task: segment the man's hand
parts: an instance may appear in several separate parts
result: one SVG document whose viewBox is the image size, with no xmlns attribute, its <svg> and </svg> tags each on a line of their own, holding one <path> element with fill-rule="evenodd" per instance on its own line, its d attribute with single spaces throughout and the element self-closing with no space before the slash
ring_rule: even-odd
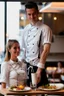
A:
<svg viewBox="0 0 64 96">
<path fill-rule="evenodd" d="M 40 68 L 38 68 L 36 73 L 37 75 L 37 83 L 39 83 L 41 79 L 41 75 L 42 69 Z"/>
</svg>

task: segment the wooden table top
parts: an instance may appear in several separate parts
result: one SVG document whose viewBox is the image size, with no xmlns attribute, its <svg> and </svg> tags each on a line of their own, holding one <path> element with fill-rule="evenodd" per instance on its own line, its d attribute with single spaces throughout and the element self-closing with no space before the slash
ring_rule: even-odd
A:
<svg viewBox="0 0 64 96">
<path fill-rule="evenodd" d="M 0 89 L 0 94 L 5 95 L 31 95 L 35 94 L 33 95 L 38 94 L 56 94 L 60 95 L 60 94 L 64 96 L 64 89 L 52 91 L 48 91 L 38 90 L 39 89 L 35 90 L 26 91 L 22 92 L 23 91 L 19 92 L 14 92 L 10 91 L 7 89 Z"/>
</svg>

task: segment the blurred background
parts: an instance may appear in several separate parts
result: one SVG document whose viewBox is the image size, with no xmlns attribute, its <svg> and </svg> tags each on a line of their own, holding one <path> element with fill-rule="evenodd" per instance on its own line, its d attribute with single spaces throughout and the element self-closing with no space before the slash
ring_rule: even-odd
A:
<svg viewBox="0 0 64 96">
<path fill-rule="evenodd" d="M 0 65 L 1 65 L 4 59 L 6 48 L 6 44 L 9 38 L 10 39 L 17 39 L 19 42 L 21 46 L 21 35 L 25 26 L 29 23 L 26 17 L 25 8 L 25 3 L 30 0 L 22 0 L 20 1 L 0 1 Z M 52 65 L 50 66 L 53 66 L 53 63 L 56 67 L 56 62 L 59 61 L 60 61 L 64 62 L 64 43 L 63 45 L 64 41 L 64 2 L 43 2 L 43 0 L 36 0 L 34 1 L 38 4 L 39 10 L 39 18 L 37 19 L 42 20 L 42 22 L 50 26 L 52 30 L 53 34 L 52 43 L 50 53 L 46 61 L 48 67 L 48 64 L 51 64 L 52 61 Z M 20 56 L 19 58 L 21 58 L 21 53 Z"/>
</svg>

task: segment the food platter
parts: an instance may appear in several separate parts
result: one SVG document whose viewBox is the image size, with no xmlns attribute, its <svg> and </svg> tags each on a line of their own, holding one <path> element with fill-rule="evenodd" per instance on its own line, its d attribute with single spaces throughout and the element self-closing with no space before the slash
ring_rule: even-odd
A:
<svg viewBox="0 0 64 96">
<path fill-rule="evenodd" d="M 64 85 L 61 83 L 50 83 L 49 86 L 46 87 L 44 86 L 39 87 L 40 90 L 51 91 L 59 90 L 63 88 L 64 88 Z"/>
<path fill-rule="evenodd" d="M 18 92 L 30 91 L 32 89 L 29 87 L 24 87 L 24 89 L 20 89 L 20 90 L 16 88 L 11 88 L 13 89 L 9 88 L 9 91 Z"/>
</svg>

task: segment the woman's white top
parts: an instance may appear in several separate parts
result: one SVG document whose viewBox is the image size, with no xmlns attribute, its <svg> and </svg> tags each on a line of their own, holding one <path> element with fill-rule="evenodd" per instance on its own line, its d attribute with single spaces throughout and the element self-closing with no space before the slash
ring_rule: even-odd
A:
<svg viewBox="0 0 64 96">
<path fill-rule="evenodd" d="M 57 72 L 60 73 L 62 73 L 62 68 L 57 68 Z"/>
<path fill-rule="evenodd" d="M 0 82 L 5 82 L 6 83 L 8 87 L 13 85 L 17 85 L 25 83 L 25 81 L 27 78 L 27 71 L 26 64 L 22 63 L 21 61 L 15 62 L 11 60 L 6 62 L 5 61 L 2 63 L 1 68 L 1 78 Z"/>
</svg>

